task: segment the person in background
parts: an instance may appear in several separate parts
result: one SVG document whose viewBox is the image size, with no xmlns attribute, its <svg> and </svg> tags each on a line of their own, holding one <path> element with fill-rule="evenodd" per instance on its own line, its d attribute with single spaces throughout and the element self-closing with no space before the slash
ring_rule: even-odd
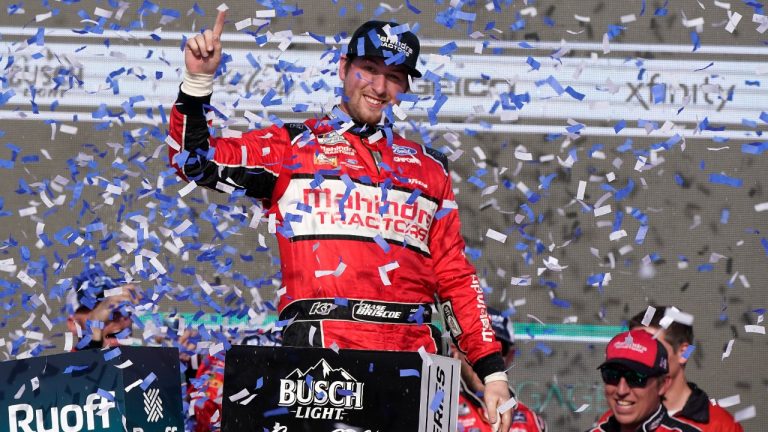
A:
<svg viewBox="0 0 768 432">
<path fill-rule="evenodd" d="M 490 432 L 492 429 L 482 397 L 485 388 L 483 383 L 468 363 L 465 356 L 454 345 L 450 348 L 452 357 L 461 361 L 461 384 L 458 403 L 458 432 Z M 505 367 L 508 370 L 512 365 L 515 353 L 513 324 L 500 313 L 492 308 L 488 308 L 488 313 L 497 339 L 501 344 Z M 529 408 L 518 401 L 512 420 L 510 432 L 546 432 L 546 422 Z"/>
<path fill-rule="evenodd" d="M 693 349 L 693 327 L 673 320 L 667 325 L 662 327 L 661 323 L 668 311 L 680 312 L 669 306 L 654 307 L 653 314 L 645 321 L 646 311 L 639 313 L 630 319 L 629 329 L 643 329 L 652 334 L 665 348 L 669 355 L 669 372 L 671 379 L 671 385 L 665 395 L 663 403 L 670 415 L 683 419 L 695 425 L 704 432 L 743 432 L 742 426 L 736 422 L 731 414 L 720 406 L 711 403 L 708 395 L 695 384 L 687 380 L 685 370 L 690 355 Z"/>
<path fill-rule="evenodd" d="M 589 432 L 700 432 L 700 430 L 686 421 L 669 416 L 662 402 L 664 396 L 670 387 L 669 362 L 666 350 L 662 344 L 646 331 L 637 329 L 621 333 L 612 338 L 606 348 L 605 360 L 599 367 L 604 386 L 605 398 L 610 408 Z"/>
<path fill-rule="evenodd" d="M 137 284 L 128 283 L 123 279 L 110 277 L 99 263 L 88 267 L 77 276 L 72 279 L 71 287 L 68 291 L 66 297 L 68 317 L 67 322 L 67 327 L 72 339 L 72 350 L 109 347 L 119 345 L 120 339 L 129 339 L 131 335 L 133 322 L 132 314 L 133 308 L 138 303 L 140 294 Z"/>
</svg>

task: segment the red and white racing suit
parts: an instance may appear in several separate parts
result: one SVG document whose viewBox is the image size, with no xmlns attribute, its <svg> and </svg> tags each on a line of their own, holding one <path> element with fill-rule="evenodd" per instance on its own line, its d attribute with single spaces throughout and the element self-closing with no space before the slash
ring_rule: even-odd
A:
<svg viewBox="0 0 768 432">
<path fill-rule="evenodd" d="M 211 97 L 192 97 L 181 92 L 171 114 L 168 143 L 171 163 L 183 178 L 226 193 L 242 188 L 246 195 L 262 200 L 275 219 L 284 289 L 279 304 L 280 320 L 291 320 L 283 335 L 285 345 L 337 347 L 355 349 L 416 351 L 421 347 L 434 354 L 436 345 L 428 325 L 435 294 L 440 299 L 447 324 L 480 377 L 503 370 L 503 361 L 486 310 L 483 292 L 473 267 L 465 257 L 459 219 L 444 155 L 386 130 L 371 136 L 350 131 L 336 132 L 342 123 L 340 116 L 249 131 L 236 138 L 210 137 L 204 107 Z"/>
</svg>

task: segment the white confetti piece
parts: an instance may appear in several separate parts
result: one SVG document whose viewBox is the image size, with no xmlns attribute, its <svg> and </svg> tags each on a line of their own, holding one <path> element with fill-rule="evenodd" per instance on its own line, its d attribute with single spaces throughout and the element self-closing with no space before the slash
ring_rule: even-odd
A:
<svg viewBox="0 0 768 432">
<path fill-rule="evenodd" d="M 119 369 L 126 369 L 134 364 L 133 363 L 131 360 L 129 360 L 124 361 L 124 362 L 114 366 Z M 195 358 L 197 356 L 194 356 L 191 358 Z"/>
<path fill-rule="evenodd" d="M 764 326 L 754 325 L 745 325 L 745 331 L 748 333 L 766 334 L 766 330 Z"/>
<path fill-rule="evenodd" d="M 586 191 L 587 183 L 586 181 L 581 181 L 580 179 L 578 186 L 577 194 L 576 199 L 581 200 L 585 199 L 584 198 L 585 192 Z"/>
<path fill-rule="evenodd" d="M 588 409 L 590 405 L 588 404 L 583 404 L 573 412 L 578 413 L 584 412 L 587 408 Z"/>
<path fill-rule="evenodd" d="M 511 285 L 520 286 L 530 286 L 531 284 L 532 278 L 529 276 L 524 276 L 522 277 L 512 277 L 511 280 Z"/>
<path fill-rule="evenodd" d="M 760 203 L 755 205 L 754 207 L 756 212 L 759 212 L 768 211 L 768 202 L 763 202 L 765 203 Z"/>
<path fill-rule="evenodd" d="M 725 352 L 722 354 L 721 361 L 727 358 L 731 355 L 732 348 L 735 341 L 736 340 L 732 339 L 728 342 Z"/>
<path fill-rule="evenodd" d="M 73 347 L 73 335 L 71 332 L 67 331 L 64 335 L 65 340 L 64 347 L 64 351 L 67 352 L 71 352 Z"/>
<path fill-rule="evenodd" d="M 20 399 L 23 394 L 24 393 L 26 388 L 26 384 L 22 384 L 20 388 L 17 391 L 14 396 L 14 400 L 16 400 Z"/>
<path fill-rule="evenodd" d="M 487 237 L 491 239 L 495 240 L 501 243 L 505 243 L 506 239 L 507 239 L 507 235 L 501 233 L 489 228 L 487 231 L 486 236 Z"/>
<path fill-rule="evenodd" d="M 194 181 L 189 181 L 185 186 L 178 191 L 179 196 L 184 197 L 194 190 L 197 186 L 196 182 Z"/>
<path fill-rule="evenodd" d="M 40 386 L 40 382 L 38 377 L 34 377 L 30 380 L 31 382 L 32 391 L 33 391 L 37 390 Z"/>
<path fill-rule="evenodd" d="M 276 17 L 276 12 L 273 8 L 269 10 L 260 10 L 256 12 L 256 17 L 259 18 L 272 18 Z"/>
<path fill-rule="evenodd" d="M 34 287 L 36 285 L 37 281 L 28 275 L 25 271 L 21 270 L 17 275 L 17 278 L 26 285 L 30 287 Z"/>
<path fill-rule="evenodd" d="M 229 396 L 229 400 L 232 402 L 236 402 L 249 396 L 250 392 L 245 388 L 242 389 L 242 390 L 234 394 Z"/>
<path fill-rule="evenodd" d="M 516 408 L 518 404 L 517 400 L 513 397 L 510 397 L 510 398 L 498 407 L 497 410 L 498 415 L 500 415 L 512 409 Z"/>
<path fill-rule="evenodd" d="M 610 205 L 606 205 L 601 207 L 595 208 L 594 213 L 595 217 L 598 217 L 611 213 L 611 207 Z"/>
<path fill-rule="evenodd" d="M 649 326 L 651 323 L 654 315 L 656 311 L 656 308 L 652 306 L 648 306 L 648 307 L 641 322 L 643 326 Z"/>
<path fill-rule="evenodd" d="M 143 381 L 142 379 L 138 379 L 124 388 L 126 393 L 131 391 L 134 388 L 138 387 Z"/>
<path fill-rule="evenodd" d="M 66 134 L 73 135 L 77 134 L 78 128 L 74 126 L 61 124 L 59 129 L 61 132 Z"/>
<path fill-rule="evenodd" d="M 514 155 L 516 159 L 526 161 L 531 161 L 533 160 L 533 156 L 530 152 L 515 151 Z"/>
<path fill-rule="evenodd" d="M 328 270 L 315 270 L 315 277 L 331 276 L 338 277 L 344 272 L 347 266 L 344 262 L 340 262 L 335 270 L 330 271 Z"/>
<path fill-rule="evenodd" d="M 692 326 L 694 321 L 694 316 L 691 314 L 683 312 L 678 309 L 674 307 L 670 307 L 665 310 L 665 318 L 669 318 L 678 323 L 685 325 Z"/>
<path fill-rule="evenodd" d="M 399 268 L 399 263 L 396 261 L 389 263 L 379 267 L 380 278 L 383 284 L 387 286 L 392 286 L 391 282 L 387 273 L 398 268 Z"/>
<path fill-rule="evenodd" d="M 737 394 L 732 396 L 724 398 L 718 399 L 717 404 L 722 407 L 726 408 L 737 405 L 741 403 L 740 395 L 738 394 Z"/>
<path fill-rule="evenodd" d="M 235 27 L 237 31 L 239 31 L 252 25 L 252 18 L 247 18 L 242 20 L 235 23 Z"/>
<path fill-rule="evenodd" d="M 431 366 L 433 364 L 433 360 L 432 359 L 428 354 L 423 346 L 419 346 L 418 352 L 421 358 L 423 363 L 427 366 Z"/>
<path fill-rule="evenodd" d="M 553 271 L 561 271 L 569 267 L 567 266 L 561 266 L 558 259 L 554 257 L 550 256 L 549 256 L 543 260 L 544 265 L 549 269 Z"/>
<path fill-rule="evenodd" d="M 735 12 L 728 11 L 728 15 L 729 19 L 727 24 L 725 28 L 729 33 L 733 33 L 736 28 L 741 20 L 742 19 L 742 15 L 737 12 L 733 11 Z"/>
<path fill-rule="evenodd" d="M 624 15 L 620 17 L 621 22 L 622 24 L 626 24 L 631 23 L 636 21 L 636 15 L 634 14 L 627 14 L 629 15 Z"/>
<path fill-rule="evenodd" d="M 48 13 L 41 14 L 37 14 L 35 18 L 35 21 L 39 23 L 40 22 L 44 21 L 52 17 L 52 12 L 46 12 Z"/>
<path fill-rule="evenodd" d="M 586 16 L 574 15 L 574 17 L 577 21 L 585 23 L 590 23 L 591 21 L 591 17 Z"/>
<path fill-rule="evenodd" d="M 609 238 L 609 240 L 614 241 L 616 241 L 627 236 L 627 234 L 625 230 L 618 230 L 620 231 L 615 231 L 610 233 Z"/>
<path fill-rule="evenodd" d="M 754 418 L 756 415 L 756 409 L 754 405 L 752 405 L 739 411 L 734 414 L 734 420 L 737 422 L 742 422 L 746 420 Z"/>
</svg>

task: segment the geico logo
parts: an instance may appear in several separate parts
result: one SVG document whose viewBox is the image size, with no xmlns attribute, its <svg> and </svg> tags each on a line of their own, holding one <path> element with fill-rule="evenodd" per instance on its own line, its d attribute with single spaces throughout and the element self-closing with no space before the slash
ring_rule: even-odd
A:
<svg viewBox="0 0 768 432">
<path fill-rule="evenodd" d="M 42 409 L 35 409 L 29 404 L 16 404 L 8 407 L 8 413 L 10 432 L 79 432 L 84 430 L 91 431 L 96 429 L 96 417 L 100 417 L 100 429 L 106 429 L 110 427 L 109 410 L 115 407 L 114 403 L 96 393 L 87 396 L 84 406 L 72 404 L 61 407 L 50 407 L 49 421 L 45 420 L 46 415 Z M 114 396 L 114 391 L 108 392 Z"/>
</svg>

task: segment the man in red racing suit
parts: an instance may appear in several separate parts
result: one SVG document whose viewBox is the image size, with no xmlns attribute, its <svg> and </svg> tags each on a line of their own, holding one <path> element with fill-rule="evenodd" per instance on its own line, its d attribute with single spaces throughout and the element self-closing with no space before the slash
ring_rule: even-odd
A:
<svg viewBox="0 0 768 432">
<path fill-rule="evenodd" d="M 249 131 L 236 138 L 210 137 L 206 113 L 211 97 L 213 76 L 221 57 L 220 37 L 225 19 L 221 12 L 214 27 L 189 40 L 185 50 L 186 71 L 179 96 L 171 114 L 168 142 L 170 162 L 185 180 L 229 194 L 239 189 L 265 203 L 279 245 L 284 292 L 278 301 L 285 345 L 336 347 L 344 349 L 396 350 L 437 352 L 430 330 L 431 307 L 436 295 L 457 327 L 458 344 L 479 376 L 486 380 L 486 400 L 495 422 L 496 408 L 509 398 L 503 362 L 486 310 L 483 292 L 472 265 L 464 257 L 459 218 L 444 155 L 393 133 L 391 122 L 379 123 L 383 116 L 389 118 L 400 94 L 408 91 L 408 75 L 420 77 L 416 67 L 419 47 L 417 37 L 409 31 L 395 33 L 398 24 L 368 21 L 353 34 L 347 54 L 340 58 L 339 76 L 345 89 L 340 105 L 323 119 L 310 119 L 301 124 L 276 124 L 266 129 Z M 502 426 L 510 424 L 511 411 L 501 414 Z M 400 63 L 384 60 L 399 57 Z M 396 35 L 400 43 L 391 43 Z"/>
</svg>

